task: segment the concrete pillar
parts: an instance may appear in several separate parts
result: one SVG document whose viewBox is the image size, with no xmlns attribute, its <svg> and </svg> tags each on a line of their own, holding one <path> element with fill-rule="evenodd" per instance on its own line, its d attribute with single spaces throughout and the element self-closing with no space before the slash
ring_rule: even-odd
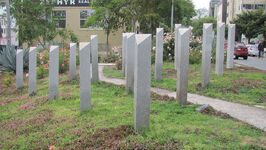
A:
<svg viewBox="0 0 266 150">
<path fill-rule="evenodd" d="M 208 85 L 210 80 L 211 62 L 211 57 L 212 47 L 213 37 L 212 33 L 213 29 L 213 24 L 211 23 L 204 23 L 203 28 L 203 34 L 202 51 L 203 51 L 202 54 L 202 87 L 204 87 Z"/>
<path fill-rule="evenodd" d="M 162 66 L 163 68 L 163 42 L 164 32 L 163 28 L 157 28 L 156 37 L 156 52 L 155 69 L 155 80 L 162 80 L 162 75 L 163 71 Z"/>
<path fill-rule="evenodd" d="M 184 29 L 179 29 L 178 34 L 178 55 L 180 56 L 178 60 L 177 73 L 177 85 L 176 98 L 182 106 L 187 104 L 187 96 L 188 80 L 189 62 L 189 49 L 190 33 L 190 29 L 188 28 Z"/>
<path fill-rule="evenodd" d="M 140 35 L 136 35 L 136 45 L 135 66 L 135 78 L 134 97 L 134 123 L 135 131 L 139 131 L 144 128 L 148 128 L 149 126 L 150 104 L 150 99 L 151 77 L 151 50 L 152 38 L 150 34 L 138 34 Z"/>
<path fill-rule="evenodd" d="M 174 49 L 175 61 L 174 59 L 175 69 L 177 69 L 178 63 L 177 65 L 178 62 L 178 58 L 179 60 L 178 55 L 178 35 L 179 29 L 180 29 L 182 25 L 180 24 L 175 24 L 175 51 Z"/>
<path fill-rule="evenodd" d="M 87 110 L 91 108 L 91 81 L 90 64 L 90 43 L 87 43 L 83 42 L 81 43 L 80 44 L 79 56 L 80 58 L 80 110 L 81 112 L 85 110 Z"/>
<path fill-rule="evenodd" d="M 135 33 L 128 33 L 127 36 L 127 49 L 126 56 L 127 54 L 126 61 L 126 65 L 127 63 L 126 70 L 126 93 L 128 94 L 132 92 L 133 92 L 134 88 L 134 69 L 135 65 L 134 67 L 135 51 L 136 51 L 135 48 L 136 39 L 135 37 Z"/>
<path fill-rule="evenodd" d="M 225 24 L 223 23 L 218 23 L 217 28 L 217 32 L 216 49 L 216 74 L 219 75 L 223 75 L 224 65 L 224 50 L 225 34 Z"/>
<path fill-rule="evenodd" d="M 122 69 L 124 77 L 126 73 L 126 58 L 127 54 L 126 56 L 127 42 L 127 33 L 123 33 L 122 48 Z"/>
<path fill-rule="evenodd" d="M 69 66 L 70 78 L 71 80 L 75 79 L 76 73 L 76 58 L 77 48 L 77 44 L 75 43 L 70 43 L 70 61 Z"/>
<path fill-rule="evenodd" d="M 92 35 L 91 38 L 91 52 L 92 58 L 91 56 L 92 60 L 92 81 L 94 84 L 98 82 L 99 80 L 98 65 L 98 36 L 96 35 Z"/>
<path fill-rule="evenodd" d="M 37 92 L 37 81 L 36 83 L 37 78 L 36 74 L 37 66 L 37 56 L 36 58 L 37 52 L 37 48 L 35 47 L 30 47 L 29 56 L 29 95 L 30 95 Z"/>
<path fill-rule="evenodd" d="M 50 47 L 49 58 L 50 62 L 49 67 L 49 100 L 52 100 L 57 98 L 58 96 L 58 92 L 59 76 L 59 47 L 57 46 L 52 46 Z"/>
<path fill-rule="evenodd" d="M 233 69 L 234 53 L 235 39 L 235 35 L 236 25 L 234 24 L 229 24 L 228 27 L 228 42 L 227 57 L 227 66 L 226 64 L 227 69 Z"/>
<path fill-rule="evenodd" d="M 16 89 L 19 89 L 23 87 L 23 51 L 22 49 L 18 49 L 16 53 Z"/>
</svg>

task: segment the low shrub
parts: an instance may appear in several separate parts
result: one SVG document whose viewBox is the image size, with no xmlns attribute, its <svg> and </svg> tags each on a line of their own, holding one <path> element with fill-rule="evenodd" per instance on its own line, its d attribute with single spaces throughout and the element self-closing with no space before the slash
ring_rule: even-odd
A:
<svg viewBox="0 0 266 150">
<path fill-rule="evenodd" d="M 119 57 L 119 55 L 115 55 L 112 53 L 108 53 L 107 55 L 102 57 L 103 64 L 104 63 L 116 63 L 114 62 L 118 61 Z"/>
<path fill-rule="evenodd" d="M 122 58 L 120 57 L 116 62 L 116 69 L 118 70 L 122 70 Z"/>
<path fill-rule="evenodd" d="M 199 50 L 192 49 L 191 51 L 190 49 L 189 63 L 192 64 L 200 64 L 201 62 L 202 56 L 202 52 Z"/>
<path fill-rule="evenodd" d="M 64 73 L 68 71 L 69 69 L 69 59 L 70 51 L 67 49 L 60 49 L 59 54 L 59 73 Z"/>
<path fill-rule="evenodd" d="M 164 41 L 163 60 L 166 61 L 174 61 L 174 57 L 175 41 L 174 34 L 166 33 L 165 33 Z"/>
<path fill-rule="evenodd" d="M 4 85 L 9 87 L 12 83 L 12 76 L 14 76 L 14 73 L 12 72 L 5 72 L 5 76 L 6 76 L 4 81 Z"/>
<path fill-rule="evenodd" d="M 41 79 L 48 76 L 49 72 L 48 68 L 48 64 L 44 64 L 46 65 L 40 65 L 37 69 L 37 78 L 40 79 Z"/>
</svg>

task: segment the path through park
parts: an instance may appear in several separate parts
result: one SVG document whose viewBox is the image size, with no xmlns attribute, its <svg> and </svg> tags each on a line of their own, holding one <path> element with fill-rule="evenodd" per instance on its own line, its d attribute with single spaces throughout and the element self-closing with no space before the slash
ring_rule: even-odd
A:
<svg viewBox="0 0 266 150">
<path fill-rule="evenodd" d="M 261 129 L 265 131 L 266 131 L 266 110 L 265 110 L 251 106 L 230 102 L 198 95 L 196 94 L 192 94 L 188 93 L 188 101 L 192 103 L 201 105 L 208 104 L 216 110 L 225 113 L 229 114 L 232 117 L 236 119 L 244 122 Z M 113 64 L 99 64 L 99 74 L 100 80 L 105 82 L 110 83 L 117 85 L 125 85 L 125 80 L 121 79 L 111 78 L 105 77 L 103 71 L 104 66 L 109 65 L 115 65 Z M 175 98 L 176 96 L 176 92 L 157 88 L 151 88 L 151 91 L 156 93 L 162 96 L 167 96 Z"/>
</svg>

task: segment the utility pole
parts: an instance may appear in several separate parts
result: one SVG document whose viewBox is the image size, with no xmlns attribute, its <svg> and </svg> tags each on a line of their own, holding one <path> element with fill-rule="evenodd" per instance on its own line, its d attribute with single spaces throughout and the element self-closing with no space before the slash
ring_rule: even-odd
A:
<svg viewBox="0 0 266 150">
<path fill-rule="evenodd" d="M 171 15 L 171 34 L 173 31 L 173 25 L 174 11 L 174 0 L 172 0 L 172 4 Z"/>
<path fill-rule="evenodd" d="M 7 18 L 7 46 L 10 47 L 11 45 L 11 22 L 10 13 L 10 9 L 9 0 L 6 0 L 6 4 Z"/>
</svg>

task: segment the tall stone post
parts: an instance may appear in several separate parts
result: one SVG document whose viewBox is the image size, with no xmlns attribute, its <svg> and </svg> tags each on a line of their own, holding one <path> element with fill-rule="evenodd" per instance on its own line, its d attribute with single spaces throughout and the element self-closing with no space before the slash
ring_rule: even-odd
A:
<svg viewBox="0 0 266 150">
<path fill-rule="evenodd" d="M 163 68 L 162 70 L 163 64 L 163 40 L 164 32 L 163 28 L 157 28 L 156 37 L 156 53 L 155 68 L 155 80 L 162 80 L 162 76 Z"/>
<path fill-rule="evenodd" d="M 219 75 L 223 75 L 224 67 L 224 50 L 225 34 L 225 24 L 223 23 L 218 23 L 217 29 L 217 33 L 216 48 L 216 74 Z"/>
<path fill-rule="evenodd" d="M 90 43 L 80 43 L 79 58 L 80 56 L 80 110 L 81 112 L 85 110 L 87 110 L 91 108 L 91 81 L 90 64 Z"/>
<path fill-rule="evenodd" d="M 178 56 L 178 35 L 179 29 L 180 29 L 182 25 L 180 24 L 175 24 L 175 51 L 174 49 L 175 61 L 174 59 L 175 64 L 173 65 L 175 65 L 175 69 L 177 69 L 178 63 L 177 65 L 179 57 Z"/>
<path fill-rule="evenodd" d="M 99 80 L 98 65 L 98 36 L 96 35 L 92 35 L 91 38 L 91 44 L 90 42 L 91 46 L 92 64 L 92 81 L 94 84 L 98 82 Z"/>
<path fill-rule="evenodd" d="M 122 69 L 124 77 L 126 74 L 126 56 L 128 55 L 126 53 L 127 49 L 126 51 L 127 47 L 127 33 L 123 33 L 122 48 Z"/>
<path fill-rule="evenodd" d="M 70 78 L 71 80 L 75 79 L 76 73 L 76 58 L 77 48 L 77 44 L 75 43 L 70 43 L 70 61 L 69 66 Z"/>
<path fill-rule="evenodd" d="M 210 80 L 211 62 L 211 55 L 212 47 L 213 37 L 212 33 L 213 29 L 213 24 L 209 23 L 204 23 L 203 28 L 203 38 L 202 47 L 203 51 L 202 56 L 202 87 L 204 87 L 208 85 Z"/>
<path fill-rule="evenodd" d="M 135 66 L 135 74 L 134 101 L 134 123 L 135 131 L 141 131 L 141 129 L 150 127 L 149 126 L 150 106 L 150 99 L 151 77 L 151 35 L 149 34 L 138 34 L 140 35 L 136 35 L 136 45 Z"/>
<path fill-rule="evenodd" d="M 29 56 L 29 95 L 30 95 L 37 92 L 37 81 L 36 83 L 37 78 L 36 74 L 37 66 L 37 56 L 36 58 L 37 52 L 37 48 L 35 47 L 30 47 Z"/>
<path fill-rule="evenodd" d="M 23 87 L 23 51 L 22 49 L 18 49 L 16 53 L 16 89 L 19 89 Z"/>
<path fill-rule="evenodd" d="M 235 39 L 235 35 L 236 25 L 234 24 L 229 24 L 228 27 L 228 42 L 227 57 L 227 66 L 226 64 L 227 69 L 233 69 L 234 53 Z"/>
<path fill-rule="evenodd" d="M 59 47 L 57 46 L 52 46 L 50 47 L 49 58 L 50 62 L 49 67 L 49 100 L 52 100 L 57 98 L 58 97 L 58 93 L 59 77 Z"/>
<path fill-rule="evenodd" d="M 178 36 L 178 55 L 180 56 L 178 60 L 177 73 L 177 85 L 176 98 L 179 102 L 182 105 L 186 105 L 187 101 L 187 96 L 188 80 L 189 62 L 189 47 L 190 33 L 190 29 L 186 28 L 187 29 L 179 29 Z"/>
<path fill-rule="evenodd" d="M 127 50 L 126 55 L 127 53 L 126 62 L 127 66 L 126 67 L 126 93 L 128 94 L 132 92 L 133 92 L 134 88 L 134 66 L 135 68 L 134 64 L 135 60 L 134 61 L 135 57 L 135 44 L 136 42 L 135 33 L 128 33 L 127 36 Z"/>
</svg>

